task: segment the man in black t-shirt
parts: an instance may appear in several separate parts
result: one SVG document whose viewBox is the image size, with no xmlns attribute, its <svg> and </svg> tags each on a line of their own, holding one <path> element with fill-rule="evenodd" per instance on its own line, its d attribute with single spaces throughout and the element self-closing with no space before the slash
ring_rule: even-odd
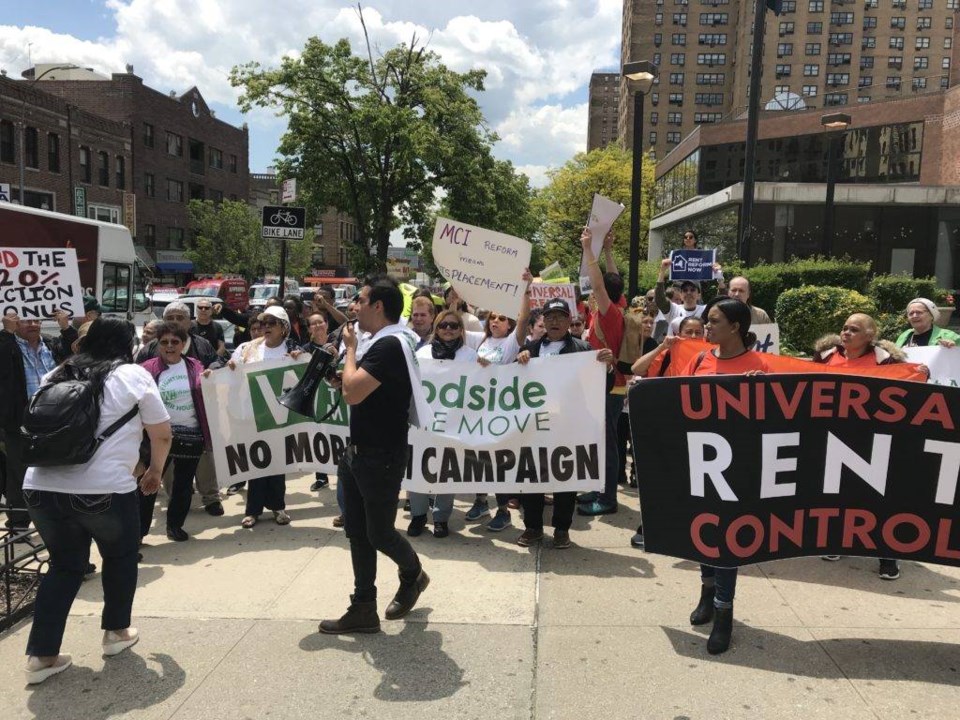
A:
<svg viewBox="0 0 960 720">
<path fill-rule="evenodd" d="M 222 357 L 226 355 L 225 337 L 223 328 L 214 321 L 213 303 L 209 300 L 200 300 L 196 305 L 197 318 L 190 330 L 190 334 L 196 337 L 201 337 L 211 344 L 218 356 Z"/>
<path fill-rule="evenodd" d="M 407 430 L 412 394 L 412 381 L 399 320 L 403 307 L 403 296 L 396 283 L 384 277 L 367 281 L 359 296 L 357 313 L 359 329 L 373 336 L 361 358 L 357 358 L 357 331 L 350 322 L 344 325 L 342 338 L 345 349 L 342 389 L 344 399 L 351 407 L 350 444 L 338 463 L 338 482 L 343 484 L 345 530 L 350 542 L 354 579 L 354 591 L 348 611 L 338 620 L 323 620 L 319 627 L 321 633 L 379 632 L 380 623 L 377 611 L 376 567 L 378 550 L 390 557 L 399 567 L 400 588 L 385 612 L 386 619 L 399 619 L 410 611 L 429 582 L 415 551 L 395 527 L 400 487 L 408 462 Z"/>
</svg>

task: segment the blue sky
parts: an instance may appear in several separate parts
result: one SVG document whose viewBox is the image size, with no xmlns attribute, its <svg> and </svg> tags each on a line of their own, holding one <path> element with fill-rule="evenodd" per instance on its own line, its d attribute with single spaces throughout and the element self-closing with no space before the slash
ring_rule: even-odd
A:
<svg viewBox="0 0 960 720">
<path fill-rule="evenodd" d="M 35 0 L 6 4 L 0 26 L 0 66 L 15 78 L 27 67 L 28 42 L 33 62 L 73 62 L 109 74 L 132 62 L 136 73 L 157 90 L 182 92 L 195 84 L 222 120 L 250 124 L 251 171 L 263 171 L 272 162 L 285 122 L 262 110 L 243 116 L 235 108 L 236 92 L 226 80 L 231 66 L 251 60 L 274 66 L 284 54 L 297 52 L 311 33 L 330 43 L 347 36 L 359 51 L 362 35 L 355 4 L 339 0 L 126 0 Z M 489 123 L 503 139 L 494 151 L 526 172 L 536 184 L 543 184 L 546 172 L 585 148 L 587 83 L 592 70 L 618 66 L 622 0 L 506 0 L 423 2 L 416 0 L 372 0 L 363 4 L 367 25 L 376 44 L 383 49 L 408 40 L 414 31 L 456 71 L 480 66 L 488 71 L 487 90 L 479 99 Z"/>
</svg>

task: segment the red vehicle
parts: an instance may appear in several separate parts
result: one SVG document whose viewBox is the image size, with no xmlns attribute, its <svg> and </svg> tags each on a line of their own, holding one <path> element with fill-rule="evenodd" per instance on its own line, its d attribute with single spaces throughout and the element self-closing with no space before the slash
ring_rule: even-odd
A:
<svg viewBox="0 0 960 720">
<path fill-rule="evenodd" d="M 202 296 L 221 299 L 227 307 L 235 311 L 241 312 L 247 309 L 249 302 L 248 292 L 249 288 L 247 283 L 243 278 L 235 277 L 214 277 L 203 279 L 195 280 L 188 283 L 185 289 L 184 296 Z"/>
</svg>

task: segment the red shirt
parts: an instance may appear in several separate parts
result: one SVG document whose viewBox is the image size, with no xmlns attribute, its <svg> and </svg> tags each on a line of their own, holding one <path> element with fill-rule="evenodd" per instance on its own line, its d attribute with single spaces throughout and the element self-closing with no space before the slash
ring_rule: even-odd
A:
<svg viewBox="0 0 960 720">
<path fill-rule="evenodd" d="M 606 314 L 601 314 L 598 310 L 593 314 L 591 324 L 592 329 L 589 336 L 589 343 L 593 348 L 598 350 L 608 348 L 613 351 L 615 361 L 619 353 L 620 347 L 622 343 L 625 329 L 625 322 L 622 309 L 619 304 L 611 303 Z M 615 371 L 615 387 L 625 386 L 625 379 L 619 371 Z M 604 338 L 603 343 L 598 336 L 598 327 Z"/>
<path fill-rule="evenodd" d="M 838 350 L 830 354 L 826 362 L 828 366 L 838 366 L 851 368 L 866 367 L 872 368 L 878 366 L 876 358 L 876 354 L 871 347 L 867 352 L 855 359 L 850 359 L 844 355 Z"/>
<path fill-rule="evenodd" d="M 748 371 L 755 371 L 770 372 L 765 354 L 750 350 L 740 355 L 727 359 L 720 359 L 715 356 L 712 351 L 707 351 L 698 366 L 699 355 L 691 359 L 691 360 L 681 374 L 685 376 L 698 375 L 714 375 L 743 374 Z"/>
</svg>

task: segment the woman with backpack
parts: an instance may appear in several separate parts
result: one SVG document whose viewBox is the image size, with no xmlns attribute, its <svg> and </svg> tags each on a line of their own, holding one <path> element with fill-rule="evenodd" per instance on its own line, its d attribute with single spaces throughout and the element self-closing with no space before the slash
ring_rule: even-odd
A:
<svg viewBox="0 0 960 720">
<path fill-rule="evenodd" d="M 166 534 L 169 539 L 179 543 L 190 538 L 182 527 L 189 512 L 193 490 L 193 479 L 203 452 L 210 449 L 211 445 L 200 382 L 204 369 L 199 360 L 182 354 L 189 337 L 186 330 L 177 324 L 163 323 L 156 334 L 159 355 L 142 363 L 158 386 L 162 400 L 170 416 L 174 440 L 167 464 L 173 463 L 173 475 L 166 524 Z M 141 538 L 148 534 L 153 517 L 156 495 L 140 493 Z"/>
<path fill-rule="evenodd" d="M 49 567 L 37 591 L 33 625 L 27 642 L 27 684 L 37 684 L 69 667 L 72 658 L 60 652 L 66 621 L 89 560 L 91 540 L 96 542 L 102 559 L 102 578 L 104 599 L 102 653 L 111 657 L 136 643 L 140 635 L 131 625 L 131 614 L 138 576 L 139 519 L 138 484 L 133 475 L 144 429 L 151 441 L 150 465 L 139 481 L 141 492 L 156 494 L 172 439 L 169 418 L 156 385 L 147 371 L 131 362 L 135 327 L 125 320 L 103 316 L 93 321 L 76 354 L 46 376 L 25 417 L 25 425 L 30 425 L 35 408 L 42 408 L 41 398 L 56 396 L 56 386 L 86 384 L 86 406 L 68 409 L 77 416 L 98 418 L 91 441 L 92 457 L 80 464 L 56 464 L 52 456 L 28 469 L 24 483 L 24 496 L 31 518 L 49 552 Z M 66 455 L 77 452 L 74 444 L 61 450 Z"/>
</svg>

